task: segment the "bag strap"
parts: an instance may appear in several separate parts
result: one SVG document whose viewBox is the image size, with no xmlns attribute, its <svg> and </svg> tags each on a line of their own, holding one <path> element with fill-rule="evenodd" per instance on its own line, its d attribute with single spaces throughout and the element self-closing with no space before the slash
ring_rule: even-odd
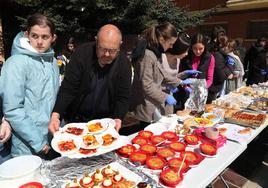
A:
<svg viewBox="0 0 268 188">
<path fill-rule="evenodd" d="M 22 137 L 21 138 L 21 134 L 20 136 L 12 127 L 11 130 L 12 128 L 12 133 L 25 145 L 27 146 L 33 155 L 40 155 L 36 152 L 35 152 L 34 148 Z"/>
</svg>

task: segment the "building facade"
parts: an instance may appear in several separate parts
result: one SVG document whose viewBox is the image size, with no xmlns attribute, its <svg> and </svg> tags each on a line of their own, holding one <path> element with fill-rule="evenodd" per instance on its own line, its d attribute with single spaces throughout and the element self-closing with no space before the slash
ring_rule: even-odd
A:
<svg viewBox="0 0 268 188">
<path fill-rule="evenodd" d="M 196 32 L 201 32 L 205 34 L 210 35 L 212 28 L 219 25 L 223 26 L 226 30 L 229 37 L 234 38 L 240 37 L 240 38 L 244 39 L 244 43 L 247 47 L 258 38 L 263 37 L 268 38 L 268 0 L 212 0 L 175 0 L 176 4 L 181 7 L 185 6 L 189 6 L 190 11 L 198 11 L 212 8 L 218 5 L 222 6 L 212 15 L 204 21 L 204 23 L 197 27 L 189 30 L 189 33 L 192 34 Z"/>
</svg>

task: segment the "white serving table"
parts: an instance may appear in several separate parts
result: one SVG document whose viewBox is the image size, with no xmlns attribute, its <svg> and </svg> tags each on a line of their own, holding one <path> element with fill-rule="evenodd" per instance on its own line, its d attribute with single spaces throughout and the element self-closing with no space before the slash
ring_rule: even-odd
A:
<svg viewBox="0 0 268 188">
<path fill-rule="evenodd" d="M 213 158 L 205 158 L 198 166 L 193 168 L 187 172 L 188 173 L 184 176 L 184 180 L 176 187 L 181 188 L 204 188 L 210 184 L 214 179 L 237 158 L 246 150 L 248 144 L 259 134 L 268 126 L 268 118 L 265 123 L 256 129 L 253 130 L 249 138 L 244 142 L 240 143 L 227 140 L 226 144 L 221 148 L 218 150 L 218 154 Z M 128 136 L 128 137 L 130 141 L 139 133 L 134 133 L 134 134 Z M 174 123 L 174 117 L 175 119 L 174 115 L 173 117 L 169 123 Z M 161 124 L 160 121 L 159 123 L 155 123 L 155 124 L 157 128 L 157 124 Z M 164 124 L 167 123 L 166 121 Z"/>
</svg>

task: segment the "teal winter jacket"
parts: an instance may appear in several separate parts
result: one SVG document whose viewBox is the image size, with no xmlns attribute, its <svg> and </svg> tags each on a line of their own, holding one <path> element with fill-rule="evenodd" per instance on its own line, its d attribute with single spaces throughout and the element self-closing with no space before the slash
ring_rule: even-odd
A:
<svg viewBox="0 0 268 188">
<path fill-rule="evenodd" d="M 21 32 L 14 38 L 12 49 L 12 55 L 4 64 L 1 71 L 0 82 L 0 91 L 3 101 L 3 109 L 5 118 L 9 121 L 13 129 L 31 145 L 35 152 L 41 151 L 45 144 L 48 144 L 48 125 L 53 107 L 55 102 L 59 86 L 59 72 L 55 57 L 54 56 L 54 51 L 51 49 L 44 53 L 38 53 L 29 43 L 23 32 Z M 11 152 L 13 157 L 21 155 L 31 154 L 31 153 L 27 146 L 22 143 L 18 138 L 13 135 L 12 138 L 12 147 Z"/>
</svg>

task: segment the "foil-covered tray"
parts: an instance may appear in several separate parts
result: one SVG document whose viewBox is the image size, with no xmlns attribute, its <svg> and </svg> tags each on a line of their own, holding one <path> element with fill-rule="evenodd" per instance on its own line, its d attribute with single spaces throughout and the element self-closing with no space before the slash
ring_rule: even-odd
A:
<svg viewBox="0 0 268 188">
<path fill-rule="evenodd" d="M 153 187 L 158 187 L 156 182 L 150 177 L 145 174 L 139 169 L 135 167 L 130 165 L 120 158 L 113 152 L 106 153 L 108 154 L 88 158 L 72 159 L 67 157 L 63 157 L 57 158 L 51 161 L 44 161 L 41 169 L 41 173 L 43 178 L 43 183 L 46 188 L 62 188 L 67 182 L 76 178 L 82 177 L 84 172 L 89 172 L 89 173 L 93 172 L 97 169 L 99 169 L 111 163 L 116 162 L 121 165 L 125 167 L 131 171 L 139 176 L 141 181 L 149 184 Z"/>
</svg>

